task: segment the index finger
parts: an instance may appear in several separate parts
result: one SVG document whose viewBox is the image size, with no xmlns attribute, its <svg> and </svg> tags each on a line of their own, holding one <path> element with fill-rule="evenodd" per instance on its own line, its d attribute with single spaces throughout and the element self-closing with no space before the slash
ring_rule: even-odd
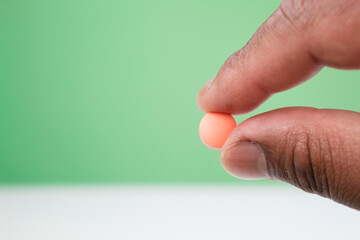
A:
<svg viewBox="0 0 360 240">
<path fill-rule="evenodd" d="M 257 31 L 244 48 L 231 55 L 225 62 L 214 79 L 206 84 L 199 92 L 197 100 L 200 109 L 206 112 L 224 112 L 232 114 L 237 114 L 249 112 L 258 106 L 273 94 L 293 87 L 307 80 L 319 71 L 325 65 L 341 68 L 351 68 L 360 66 L 358 55 L 360 51 L 360 36 L 359 31 L 355 34 L 351 27 L 344 26 L 344 22 L 349 20 L 348 12 L 350 8 L 340 15 L 334 15 L 328 14 L 315 24 L 315 17 L 310 17 L 322 9 L 308 10 L 313 13 L 308 13 L 303 9 L 299 9 L 287 3 L 292 1 L 283 1 L 283 3 Z M 356 17 L 352 20 L 355 24 L 360 22 L 360 17 Z M 303 15 L 300 20 L 293 20 L 299 13 Z M 340 4 L 335 1 L 329 1 L 335 4 Z"/>
</svg>

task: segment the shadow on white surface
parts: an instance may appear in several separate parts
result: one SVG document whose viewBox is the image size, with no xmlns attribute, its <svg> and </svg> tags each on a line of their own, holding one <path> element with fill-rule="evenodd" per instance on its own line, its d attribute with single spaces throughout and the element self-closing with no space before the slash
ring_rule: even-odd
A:
<svg viewBox="0 0 360 240">
<path fill-rule="evenodd" d="M 0 187 L 0 239 L 8 240 L 19 239 L 78 239 L 188 239 L 331 239 L 360 239 L 360 234 L 358 230 L 360 223 L 360 216 L 359 212 L 320 197 L 308 194 L 292 187 L 211 186 L 207 185 L 187 186 L 149 186 L 86 186 L 28 187 Z"/>
</svg>

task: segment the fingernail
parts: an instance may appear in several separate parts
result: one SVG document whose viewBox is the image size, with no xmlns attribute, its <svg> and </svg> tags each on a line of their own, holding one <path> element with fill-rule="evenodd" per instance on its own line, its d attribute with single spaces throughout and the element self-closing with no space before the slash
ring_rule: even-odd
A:
<svg viewBox="0 0 360 240">
<path fill-rule="evenodd" d="M 205 88 L 207 89 L 211 86 L 214 81 L 216 77 L 216 75 L 214 76 L 205 84 Z"/>
<path fill-rule="evenodd" d="M 213 77 L 204 84 L 199 93 L 199 95 L 202 95 L 207 91 L 214 81 L 216 77 L 216 75 Z"/>
<path fill-rule="evenodd" d="M 236 177 L 243 179 L 268 179 L 266 164 L 265 155 L 260 145 L 256 143 L 246 142 L 240 142 L 231 146 L 225 150 L 221 154 L 221 161 L 224 168 L 227 172 Z"/>
</svg>

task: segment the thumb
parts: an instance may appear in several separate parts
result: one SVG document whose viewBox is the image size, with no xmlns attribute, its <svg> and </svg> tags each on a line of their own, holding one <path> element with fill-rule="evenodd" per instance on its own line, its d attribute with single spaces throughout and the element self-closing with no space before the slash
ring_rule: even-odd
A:
<svg viewBox="0 0 360 240">
<path fill-rule="evenodd" d="M 251 118 L 239 124 L 229 137 L 221 152 L 221 160 L 224 167 L 229 173 L 239 178 L 250 179 L 268 178 L 283 181 L 294 185 L 310 193 L 315 193 L 351 207 L 360 210 L 360 114 L 352 111 L 306 108 L 284 108 L 261 114 Z"/>
</svg>

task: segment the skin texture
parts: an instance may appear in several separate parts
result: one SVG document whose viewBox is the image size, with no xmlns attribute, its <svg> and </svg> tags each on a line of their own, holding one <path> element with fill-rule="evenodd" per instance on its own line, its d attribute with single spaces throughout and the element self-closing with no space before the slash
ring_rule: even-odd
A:
<svg viewBox="0 0 360 240">
<path fill-rule="evenodd" d="M 262 25 L 245 46 L 227 59 L 214 79 L 205 84 L 198 94 L 197 103 L 203 112 L 222 112 L 232 114 L 246 113 L 256 108 L 273 94 L 292 88 L 311 78 L 325 66 L 342 69 L 360 69 L 360 0 L 284 0 L 279 7 Z M 221 160 L 224 167 L 230 174 L 240 178 L 265 178 L 274 179 L 290 183 L 308 192 L 317 194 L 358 210 L 360 209 L 360 113 L 341 110 L 306 108 L 284 108 L 261 114 L 239 124 L 229 137 L 222 149 Z"/>
</svg>

